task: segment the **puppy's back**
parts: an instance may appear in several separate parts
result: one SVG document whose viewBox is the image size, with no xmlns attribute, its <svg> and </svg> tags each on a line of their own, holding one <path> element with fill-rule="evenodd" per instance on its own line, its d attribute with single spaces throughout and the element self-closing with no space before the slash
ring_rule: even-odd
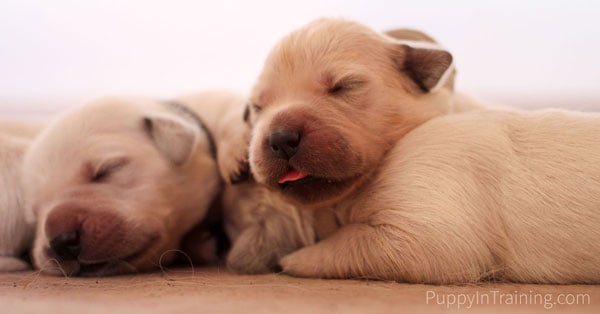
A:
<svg viewBox="0 0 600 314">
<path fill-rule="evenodd" d="M 441 243 L 447 239 L 462 239 L 463 243 L 446 243 L 454 250 L 447 252 L 449 258 L 459 252 L 477 251 L 472 255 L 487 256 L 488 269 L 498 276 L 514 281 L 547 283 L 600 282 L 600 172 L 600 115 L 555 111 L 535 112 L 478 111 L 435 118 L 406 136 L 383 163 L 381 172 L 386 175 L 375 178 L 374 190 L 381 189 L 379 198 L 396 202 L 394 208 L 402 209 L 409 219 L 427 219 L 430 231 L 445 230 L 449 234 L 439 235 Z"/>
</svg>

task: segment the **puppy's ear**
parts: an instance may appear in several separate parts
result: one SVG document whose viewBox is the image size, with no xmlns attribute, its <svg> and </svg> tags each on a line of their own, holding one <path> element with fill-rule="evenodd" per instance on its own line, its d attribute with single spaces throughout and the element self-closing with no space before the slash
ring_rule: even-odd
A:
<svg viewBox="0 0 600 314">
<path fill-rule="evenodd" d="M 198 132 L 197 127 L 177 117 L 165 115 L 144 116 L 143 122 L 144 128 L 154 143 L 157 149 L 166 157 L 176 165 L 184 164 L 189 158 L 193 152 L 198 136 Z"/>
<path fill-rule="evenodd" d="M 395 60 L 400 70 L 413 80 L 422 92 L 427 93 L 432 92 L 440 86 L 444 85 L 452 78 L 453 68 L 453 56 L 447 51 L 433 47 L 420 47 L 401 43 L 397 45 Z"/>
</svg>

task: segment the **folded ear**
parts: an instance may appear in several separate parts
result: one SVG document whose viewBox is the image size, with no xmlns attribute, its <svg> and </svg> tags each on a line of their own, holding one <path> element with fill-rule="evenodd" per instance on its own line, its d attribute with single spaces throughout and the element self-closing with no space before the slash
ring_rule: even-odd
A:
<svg viewBox="0 0 600 314">
<path fill-rule="evenodd" d="M 396 55 L 395 60 L 399 69 L 412 79 L 421 90 L 426 93 L 432 92 L 440 86 L 444 85 L 452 78 L 453 68 L 453 58 L 451 54 L 445 50 L 439 49 L 433 45 L 426 43 L 421 47 L 420 43 L 408 44 L 400 42 L 396 44 Z"/>
<path fill-rule="evenodd" d="M 184 164 L 190 157 L 194 151 L 195 146 L 198 136 L 198 128 L 182 119 L 177 117 L 166 115 L 159 115 L 155 115 L 144 117 L 143 122 L 145 130 L 153 141 L 157 149 L 167 158 L 176 165 Z"/>
</svg>

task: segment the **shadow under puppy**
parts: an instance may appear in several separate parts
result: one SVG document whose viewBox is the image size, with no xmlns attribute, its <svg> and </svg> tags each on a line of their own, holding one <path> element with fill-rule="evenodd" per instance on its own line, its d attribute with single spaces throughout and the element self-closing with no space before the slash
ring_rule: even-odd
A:
<svg viewBox="0 0 600 314">
<path fill-rule="evenodd" d="M 450 115 L 453 99 L 452 91 L 444 88 L 451 68 L 451 54 L 438 48 L 394 40 L 357 23 L 343 20 L 320 19 L 284 38 L 271 53 L 252 93 L 250 162 L 254 177 L 302 206 L 333 211 L 340 228 L 326 239 L 284 257 L 280 262 L 284 272 L 298 276 L 324 278 L 369 278 L 420 283 L 465 283 L 490 278 L 509 281 L 539 283 L 600 283 L 600 155 L 600 115 L 549 111 L 544 112 L 476 111 Z"/>
<path fill-rule="evenodd" d="M 214 142 L 203 121 L 213 121 L 222 113 L 219 104 L 207 100 L 211 93 L 184 97 L 181 101 L 164 103 L 141 98 L 108 98 L 96 101 L 66 113 L 49 125 L 35 140 L 27 151 L 24 162 L 24 179 L 27 203 L 38 222 L 32 255 L 34 266 L 46 274 L 57 275 L 102 276 L 149 270 L 171 262 L 183 236 L 204 218 L 220 189 L 220 178 L 216 166 Z M 202 112 L 203 119 L 198 118 L 198 112 Z"/>
</svg>

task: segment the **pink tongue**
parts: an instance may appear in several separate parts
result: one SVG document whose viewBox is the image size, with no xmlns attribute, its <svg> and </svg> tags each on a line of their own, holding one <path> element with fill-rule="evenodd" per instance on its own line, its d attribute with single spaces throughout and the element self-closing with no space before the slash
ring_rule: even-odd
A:
<svg viewBox="0 0 600 314">
<path fill-rule="evenodd" d="M 293 182 L 304 178 L 308 176 L 308 174 L 294 169 L 292 169 L 280 178 L 279 177 L 278 183 L 281 184 L 288 182 Z"/>
</svg>

